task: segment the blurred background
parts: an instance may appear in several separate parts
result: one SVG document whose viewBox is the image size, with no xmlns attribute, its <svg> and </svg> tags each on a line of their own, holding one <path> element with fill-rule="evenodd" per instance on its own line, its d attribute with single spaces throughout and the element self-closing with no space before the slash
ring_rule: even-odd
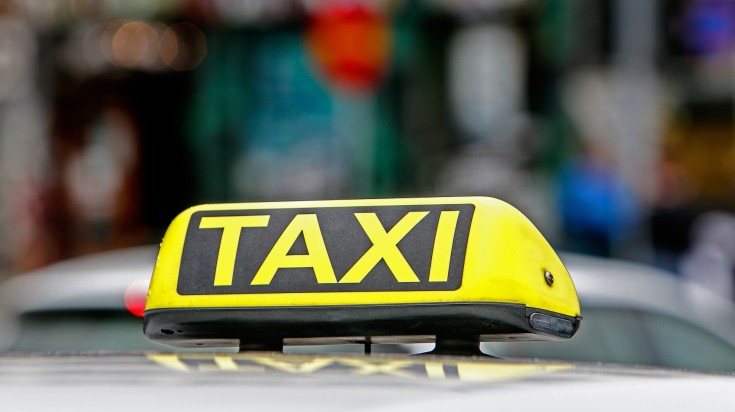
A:
<svg viewBox="0 0 735 412">
<path fill-rule="evenodd" d="M 531 218 L 557 249 L 646 262 L 696 280 L 732 300 L 735 250 L 735 1 L 719 0 L 642 1 L 630 0 L 249 0 L 0 0 L 0 278 L 9 277 L 59 261 L 96 252 L 159 242 L 168 223 L 187 206 L 207 202 L 455 195 L 495 196 L 512 203 Z"/>
</svg>

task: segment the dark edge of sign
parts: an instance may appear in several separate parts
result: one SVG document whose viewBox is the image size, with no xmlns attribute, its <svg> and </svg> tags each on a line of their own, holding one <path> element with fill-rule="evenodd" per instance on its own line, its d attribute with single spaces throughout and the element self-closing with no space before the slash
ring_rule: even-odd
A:
<svg viewBox="0 0 735 412">
<path fill-rule="evenodd" d="M 560 339 L 570 338 L 577 332 L 581 318 L 528 307 L 521 304 L 493 303 L 445 303 L 441 304 L 423 303 L 419 304 L 367 305 L 354 305 L 311 307 L 206 308 L 181 308 L 149 310 L 144 313 L 144 333 L 151 340 L 183 347 L 208 346 L 207 341 L 239 340 L 243 343 L 266 343 L 279 341 L 286 338 L 307 338 L 357 336 L 399 336 L 424 335 L 459 336 L 501 335 L 528 339 L 529 335 L 537 335 L 539 340 Z M 542 314 L 546 317 L 560 320 L 562 324 L 572 326 L 560 331 L 555 331 L 532 326 L 529 319 L 533 314 Z"/>
</svg>

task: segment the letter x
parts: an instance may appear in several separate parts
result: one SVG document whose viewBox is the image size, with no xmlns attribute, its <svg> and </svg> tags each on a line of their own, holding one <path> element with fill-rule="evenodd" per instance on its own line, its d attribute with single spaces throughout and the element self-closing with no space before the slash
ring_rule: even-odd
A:
<svg viewBox="0 0 735 412">
<path fill-rule="evenodd" d="M 375 213 L 354 213 L 357 219 L 373 245 L 354 265 L 338 283 L 360 283 L 375 266 L 383 259 L 398 282 L 419 282 L 418 278 L 398 248 L 397 243 L 430 212 L 409 212 L 387 233 Z"/>
</svg>

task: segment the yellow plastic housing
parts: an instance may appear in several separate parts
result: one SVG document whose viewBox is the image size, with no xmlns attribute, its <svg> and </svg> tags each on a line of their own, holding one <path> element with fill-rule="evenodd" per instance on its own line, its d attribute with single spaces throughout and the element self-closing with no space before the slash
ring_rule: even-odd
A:
<svg viewBox="0 0 735 412">
<path fill-rule="evenodd" d="M 146 313 L 163 309 L 305 307 L 464 303 L 500 303 L 517 304 L 575 318 L 580 317 L 580 309 L 575 287 L 566 269 L 553 249 L 533 224 L 515 208 L 498 199 L 482 197 L 441 197 L 429 198 L 312 201 L 218 204 L 195 206 L 183 212 L 172 222 L 163 239 L 147 296 Z M 214 215 L 221 212 L 229 216 L 243 214 L 266 216 L 271 212 L 286 209 L 309 210 L 319 218 L 319 210 L 346 208 L 353 210 L 372 210 L 379 216 L 381 208 L 401 207 L 418 213 L 437 204 L 450 209 L 452 205 L 472 205 L 472 210 L 460 286 L 454 290 L 361 290 L 358 285 L 353 291 L 320 291 L 273 293 L 236 293 L 180 294 L 177 289 L 182 260 L 191 219 L 198 211 Z M 364 217 L 361 223 L 366 232 L 375 232 L 382 236 L 391 232 L 391 227 L 382 227 L 380 221 L 356 214 L 356 218 Z M 410 273 L 394 273 L 396 280 L 411 281 Z M 437 229 L 434 249 L 440 250 L 442 241 Z M 332 282 L 331 275 L 327 270 L 319 281 Z M 325 229 L 331 222 L 319 221 L 317 228 Z M 334 279 L 339 283 L 346 274 L 334 273 Z M 306 241 L 319 244 L 319 233 Z M 297 261 L 290 255 L 288 263 L 280 263 L 282 268 Z M 216 227 L 218 221 L 211 219 L 206 224 Z M 310 247 L 307 255 L 318 249 L 323 254 L 321 248 Z M 452 224 L 451 215 L 448 215 L 446 227 Z M 265 221 L 255 224 L 266 227 Z M 401 242 L 396 245 L 400 252 Z M 431 257 L 437 262 L 440 257 Z M 205 222 L 198 227 L 205 228 Z M 285 276 L 276 272 L 275 276 Z"/>
</svg>

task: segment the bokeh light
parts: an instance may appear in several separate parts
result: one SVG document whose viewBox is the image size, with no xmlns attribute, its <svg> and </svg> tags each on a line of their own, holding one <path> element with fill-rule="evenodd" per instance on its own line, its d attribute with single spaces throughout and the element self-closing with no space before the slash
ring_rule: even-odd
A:
<svg viewBox="0 0 735 412">
<path fill-rule="evenodd" d="M 186 71 L 193 70 L 199 66 L 207 54 L 207 44 L 205 35 L 201 30 L 192 24 L 188 23 L 180 23 L 171 26 L 166 29 L 161 36 L 160 51 L 160 55 L 164 63 L 174 70 L 179 71 Z"/>
</svg>

